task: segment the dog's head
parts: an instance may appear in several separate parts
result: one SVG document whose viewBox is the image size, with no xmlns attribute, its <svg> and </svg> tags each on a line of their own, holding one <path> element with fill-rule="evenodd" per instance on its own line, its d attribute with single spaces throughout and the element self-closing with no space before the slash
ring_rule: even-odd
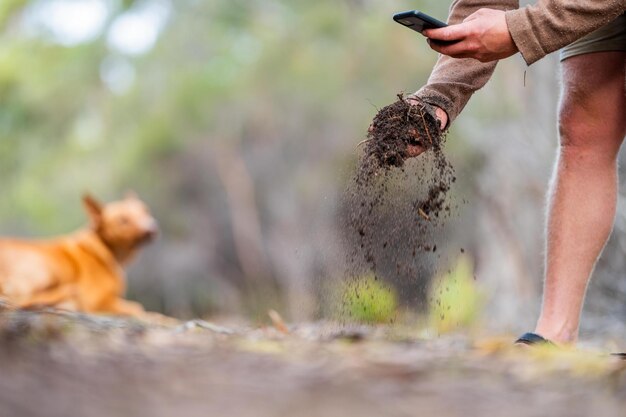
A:
<svg viewBox="0 0 626 417">
<path fill-rule="evenodd" d="M 111 250 L 120 261 L 125 261 L 132 256 L 135 250 L 154 239 L 158 232 L 157 223 L 150 213 L 146 205 L 133 192 L 129 192 L 123 200 L 102 204 L 90 195 L 83 195 L 83 202 L 90 219 L 92 228 L 102 240 Z"/>
</svg>

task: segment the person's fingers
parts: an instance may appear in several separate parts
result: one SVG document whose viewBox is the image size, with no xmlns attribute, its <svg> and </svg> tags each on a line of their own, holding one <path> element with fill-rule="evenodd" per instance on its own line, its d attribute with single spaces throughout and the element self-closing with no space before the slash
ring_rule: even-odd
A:
<svg viewBox="0 0 626 417">
<path fill-rule="evenodd" d="M 405 99 L 405 101 L 412 105 L 418 105 L 421 103 L 419 99 L 414 96 L 407 96 Z"/>
<path fill-rule="evenodd" d="M 435 110 L 435 115 L 440 124 L 440 129 L 443 131 L 447 127 L 448 121 L 448 116 L 447 112 L 438 106 L 434 106 Z M 412 105 L 421 105 L 423 102 L 417 97 L 413 95 L 409 95 L 405 99 L 408 103 Z M 419 140 L 419 136 L 417 132 L 411 132 L 417 137 L 415 138 Z"/>
<path fill-rule="evenodd" d="M 429 46 L 435 51 L 442 54 L 456 58 L 460 58 L 471 57 L 475 50 L 475 49 L 469 41 L 461 41 L 450 45 L 438 43 L 429 39 Z"/>
<path fill-rule="evenodd" d="M 423 34 L 430 39 L 445 41 L 456 41 L 464 39 L 469 33 L 469 28 L 467 24 L 461 23 L 462 24 L 448 26 L 443 28 L 433 29 L 428 29 L 423 31 Z"/>
<path fill-rule="evenodd" d="M 440 128 L 443 132 L 447 126 L 448 122 L 448 115 L 445 110 L 439 107 L 436 107 L 435 114 L 440 123 Z"/>
<path fill-rule="evenodd" d="M 410 158 L 416 157 L 424 153 L 425 149 L 422 147 L 418 145 L 408 145 L 407 148 L 407 153 Z"/>
<path fill-rule="evenodd" d="M 445 45 L 442 45 L 435 42 L 433 42 L 429 39 L 428 38 L 427 42 L 431 49 L 439 53 L 447 55 L 449 55 L 443 51 L 445 47 Z"/>
</svg>

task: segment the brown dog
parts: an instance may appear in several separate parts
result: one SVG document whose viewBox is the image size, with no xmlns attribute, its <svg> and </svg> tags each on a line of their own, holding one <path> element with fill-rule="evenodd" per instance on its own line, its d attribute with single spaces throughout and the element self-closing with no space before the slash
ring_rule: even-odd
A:
<svg viewBox="0 0 626 417">
<path fill-rule="evenodd" d="M 0 240 L 0 297 L 21 308 L 29 308 L 46 306 L 84 312 L 132 316 L 140 318 L 154 319 L 160 315 L 145 312 L 141 304 L 123 299 L 126 285 L 123 266 L 130 261 L 140 247 L 152 240 L 157 232 L 157 224 L 142 201 L 130 193 L 124 200 L 102 205 L 89 195 L 84 196 L 83 201 L 91 222 L 90 226 L 71 235 L 43 241 L 16 240 L 12 239 Z"/>
</svg>

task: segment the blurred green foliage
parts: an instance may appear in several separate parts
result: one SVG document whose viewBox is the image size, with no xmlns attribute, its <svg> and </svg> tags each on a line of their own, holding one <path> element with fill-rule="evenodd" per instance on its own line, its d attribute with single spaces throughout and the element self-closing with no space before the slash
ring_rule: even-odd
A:
<svg viewBox="0 0 626 417">
<path fill-rule="evenodd" d="M 473 264 L 469 256 L 463 255 L 458 258 L 457 262 L 449 272 L 436 279 L 431 291 L 433 301 L 430 308 L 430 318 L 431 326 L 441 334 L 450 332 L 455 330 L 472 328 L 480 315 L 483 301 L 475 281 Z"/>
<path fill-rule="evenodd" d="M 342 299 L 342 304 L 339 309 L 342 315 L 348 316 L 341 318 L 362 323 L 374 324 L 379 323 L 392 323 L 395 317 L 398 306 L 397 296 L 393 288 L 388 285 L 383 284 L 372 276 L 367 276 L 352 280 L 344 284 Z"/>
<path fill-rule="evenodd" d="M 425 52 L 424 59 L 416 59 L 416 48 L 426 52 L 425 43 L 416 41 L 415 35 L 394 26 L 388 17 L 395 9 L 424 6 L 443 16 L 446 7 L 439 2 L 401 2 L 387 7 L 372 1 L 313 2 L 216 0 L 207 3 L 188 0 L 168 2 L 169 14 L 156 45 L 145 53 L 133 57 L 107 45 L 107 34 L 116 18 L 157 1 L 106 1 L 108 15 L 99 37 L 67 47 L 44 29 L 24 25 L 24 21 L 40 4 L 53 1 L 2 1 L 0 19 L 3 27 L 0 46 L 0 176 L 5 198 L 0 201 L 0 217 L 9 228 L 30 233 L 57 232 L 76 226 L 79 220 L 78 193 L 88 189 L 111 198 L 130 185 L 147 191 L 155 199 L 166 198 L 167 179 L 163 178 L 165 160 L 193 141 L 226 142 L 230 145 L 251 146 L 257 139 L 255 132 L 271 136 L 294 117 L 288 110 L 296 104 L 306 122 L 302 123 L 303 137 L 294 140 L 308 143 L 292 144 L 302 151 L 311 151 L 316 145 L 304 131 L 322 120 L 332 120 L 338 125 L 363 127 L 373 110 L 368 100 L 380 106 L 391 100 L 396 90 L 416 88 L 423 82 L 435 56 Z M 131 85 L 122 91 L 112 91 L 104 73 L 124 70 L 134 75 Z M 359 138 L 348 133 L 346 145 Z"/>
</svg>

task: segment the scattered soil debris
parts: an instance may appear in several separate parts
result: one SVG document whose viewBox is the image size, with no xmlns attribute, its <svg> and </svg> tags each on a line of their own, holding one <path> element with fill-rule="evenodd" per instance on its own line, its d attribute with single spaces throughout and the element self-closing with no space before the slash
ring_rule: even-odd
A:
<svg viewBox="0 0 626 417">
<path fill-rule="evenodd" d="M 426 289 L 434 270 L 436 261 L 433 253 L 442 248 L 441 243 L 436 241 L 437 230 L 452 213 L 448 193 L 456 179 L 453 168 L 446 158 L 442 149 L 446 138 L 439 126 L 434 107 L 412 96 L 409 101 L 399 93 L 397 101 L 381 109 L 374 118 L 365 140 L 358 145 L 363 151 L 354 179 L 348 191 L 347 217 L 350 275 L 357 277 L 372 272 L 383 277 L 385 281 L 393 283 L 396 288 L 401 287 L 409 293 L 417 291 L 426 304 Z"/>
</svg>

